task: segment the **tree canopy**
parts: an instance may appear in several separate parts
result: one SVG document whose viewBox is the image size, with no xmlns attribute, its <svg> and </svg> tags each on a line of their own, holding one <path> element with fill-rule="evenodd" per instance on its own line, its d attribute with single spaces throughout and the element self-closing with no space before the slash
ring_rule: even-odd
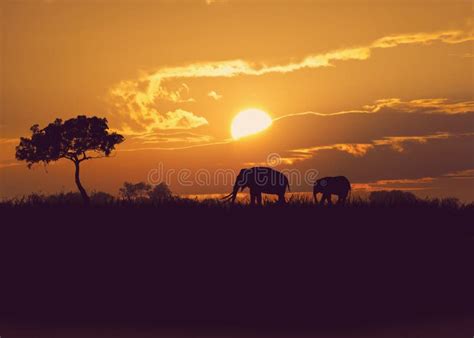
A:
<svg viewBox="0 0 474 338">
<path fill-rule="evenodd" d="M 124 137 L 114 132 L 109 133 L 107 121 L 105 118 L 79 116 L 64 121 L 57 119 L 46 127 L 42 129 L 36 124 L 30 128 L 32 134 L 31 138 L 22 137 L 19 144 L 16 149 L 16 159 L 26 161 L 29 167 L 36 163 L 42 162 L 46 164 L 50 162 L 65 158 L 75 162 L 80 162 L 94 158 L 109 156 L 117 144 L 123 142 Z"/>
</svg>

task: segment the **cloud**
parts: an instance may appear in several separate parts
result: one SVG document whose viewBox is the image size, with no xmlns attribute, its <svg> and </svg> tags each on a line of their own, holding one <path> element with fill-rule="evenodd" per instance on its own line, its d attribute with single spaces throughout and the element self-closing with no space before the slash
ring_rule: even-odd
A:
<svg viewBox="0 0 474 338">
<path fill-rule="evenodd" d="M 206 5 L 212 5 L 218 3 L 224 3 L 229 1 L 227 0 L 205 0 Z"/>
<path fill-rule="evenodd" d="M 161 100 L 167 100 L 175 102 L 192 101 L 192 99 L 184 99 L 183 94 L 188 93 L 189 88 L 182 86 L 178 88 L 169 89 L 171 79 L 232 77 L 241 76 L 257 76 L 274 73 L 284 74 L 304 69 L 313 69 L 334 66 L 335 62 L 351 60 L 366 60 L 370 57 L 372 49 L 393 48 L 401 45 L 416 44 L 426 44 L 437 42 L 452 44 L 474 40 L 474 35 L 458 30 L 440 32 L 405 34 L 382 37 L 365 46 L 341 49 L 318 54 L 309 55 L 297 62 L 291 62 L 284 64 L 272 64 L 251 62 L 238 59 L 234 60 L 196 63 L 174 67 L 165 67 L 146 74 L 135 80 L 122 81 L 110 90 L 110 100 L 121 120 L 130 129 L 137 130 L 149 130 L 166 128 L 175 124 L 164 122 L 165 115 L 157 109 L 157 103 Z"/>
<path fill-rule="evenodd" d="M 373 143 L 376 146 L 389 146 L 394 150 L 398 152 L 404 152 L 404 143 L 410 142 L 415 143 L 419 143 L 423 144 L 428 142 L 429 140 L 438 139 L 444 139 L 455 136 L 451 134 L 447 133 L 437 133 L 432 135 L 414 136 L 392 136 L 381 138 L 383 139 L 374 140 Z"/>
<path fill-rule="evenodd" d="M 137 141 L 141 144 L 164 144 L 187 143 L 202 143 L 211 142 L 213 138 L 208 135 L 200 134 L 189 132 L 183 132 L 161 133 L 154 132 L 152 133 L 147 133 L 131 137 L 131 141 Z"/>
<path fill-rule="evenodd" d="M 450 44 L 454 44 L 466 42 L 474 40 L 474 36 L 471 32 L 467 32 L 456 30 L 449 31 L 443 31 L 428 33 L 422 33 L 406 34 L 394 35 L 385 37 L 378 39 L 372 43 L 371 48 L 392 48 L 400 45 L 409 44 L 429 44 L 437 41 Z"/>
<path fill-rule="evenodd" d="M 450 173 L 446 174 L 445 177 L 447 177 L 457 179 L 474 179 L 474 169 L 465 169 L 467 170 L 463 170 Z"/>
<path fill-rule="evenodd" d="M 424 178 L 410 179 L 396 179 L 382 180 L 378 180 L 376 183 L 379 185 L 383 185 L 402 184 L 416 184 L 433 182 L 435 178 L 429 177 L 422 177 Z"/>
<path fill-rule="evenodd" d="M 215 100 L 218 100 L 222 98 L 223 96 L 219 94 L 215 91 L 210 91 L 207 95 Z"/>
<path fill-rule="evenodd" d="M 406 178 L 377 180 L 377 181 L 361 183 L 353 183 L 351 187 L 355 190 L 361 190 L 369 192 L 375 191 L 386 190 L 396 190 L 415 191 L 428 189 L 427 185 L 435 182 L 438 179 L 431 177 L 422 177 L 420 178 L 412 178 L 408 179 Z"/>
<path fill-rule="evenodd" d="M 464 53 L 462 54 L 450 54 L 450 56 L 452 56 L 464 58 L 474 58 L 474 53 Z"/>
<path fill-rule="evenodd" d="M 377 100 L 372 104 L 364 105 L 362 110 L 353 110 L 330 113 L 320 113 L 311 111 L 284 115 L 273 119 L 276 121 L 290 117 L 310 115 L 326 117 L 350 114 L 362 114 L 385 113 L 422 113 L 445 114 L 451 115 L 458 114 L 462 114 L 474 112 L 474 101 L 465 101 L 461 100 L 455 101 L 444 98 L 435 98 L 417 99 L 408 101 L 404 101 L 399 98 L 388 98 Z"/>
<path fill-rule="evenodd" d="M 367 151 L 374 148 L 374 144 L 364 144 L 366 143 L 356 144 L 357 143 L 349 144 L 351 143 L 345 144 L 341 143 L 337 144 L 318 146 L 307 148 L 303 148 L 292 150 L 290 152 L 291 156 L 285 157 L 284 160 L 285 163 L 292 164 L 297 161 L 305 160 L 313 157 L 317 152 L 325 150 L 336 150 L 340 151 L 345 152 L 354 156 L 361 156 L 366 155 Z"/>
<path fill-rule="evenodd" d="M 373 140 L 367 143 L 341 143 L 317 146 L 312 147 L 295 149 L 288 152 L 288 156 L 283 156 L 281 160 L 286 164 L 293 164 L 298 161 L 304 161 L 312 158 L 319 152 L 323 151 L 334 150 L 347 153 L 356 157 L 361 157 L 366 155 L 369 151 L 374 149 L 377 147 L 389 147 L 394 151 L 402 153 L 405 149 L 405 144 L 410 143 L 426 144 L 429 140 L 435 140 L 466 136 L 473 136 L 474 132 L 470 133 L 462 133 L 458 134 L 446 133 L 437 133 L 429 135 L 409 136 L 389 136 Z"/>
<path fill-rule="evenodd" d="M 20 138 L 0 138 L 0 145 L 5 145 L 16 144 L 14 143 L 18 144 L 20 140 L 18 139 Z"/>
<path fill-rule="evenodd" d="M 445 98 L 436 98 L 420 99 L 408 101 L 403 101 L 398 98 L 390 98 L 375 101 L 375 104 L 363 106 L 367 111 L 376 113 L 383 112 L 402 112 L 411 113 L 415 112 L 420 113 L 433 113 L 456 114 L 460 114 L 470 112 L 474 112 L 474 101 L 451 101 Z"/>
<path fill-rule="evenodd" d="M 12 167 L 18 166 L 22 164 L 23 163 L 17 162 L 6 162 L 4 163 L 0 163 L 0 169 L 2 169 Z"/>
<path fill-rule="evenodd" d="M 155 122 L 155 126 L 160 129 L 190 129 L 199 127 L 208 124 L 208 121 L 203 117 L 199 117 L 190 112 L 180 109 L 176 109 L 178 110 L 168 112 L 163 116 L 158 116 Z"/>
<path fill-rule="evenodd" d="M 454 192 L 456 192 L 460 189 L 459 184 L 449 180 L 456 179 L 474 179 L 474 169 L 468 169 L 449 173 L 440 176 L 432 177 L 407 178 L 389 179 L 383 179 L 369 182 L 357 183 L 352 183 L 352 188 L 355 190 L 370 192 L 374 191 L 387 190 L 423 191 L 437 189 L 439 189 L 445 185 L 452 187 Z"/>
</svg>

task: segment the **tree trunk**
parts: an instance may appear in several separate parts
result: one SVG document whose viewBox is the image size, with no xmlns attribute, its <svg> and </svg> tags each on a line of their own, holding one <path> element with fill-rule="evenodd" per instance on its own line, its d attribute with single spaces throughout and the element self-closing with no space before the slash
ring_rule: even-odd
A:
<svg viewBox="0 0 474 338">
<path fill-rule="evenodd" d="M 79 177 L 80 170 L 80 166 L 79 168 L 80 163 L 78 162 L 74 162 L 75 164 L 75 182 L 80 192 L 83 199 L 84 205 L 89 205 L 90 201 L 90 199 L 86 191 L 82 185 L 80 181 L 80 175 Z"/>
</svg>

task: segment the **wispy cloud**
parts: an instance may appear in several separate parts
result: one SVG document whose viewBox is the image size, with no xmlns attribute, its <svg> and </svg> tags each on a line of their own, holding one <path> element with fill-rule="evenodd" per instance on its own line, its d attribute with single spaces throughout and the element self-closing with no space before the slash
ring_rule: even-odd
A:
<svg viewBox="0 0 474 338">
<path fill-rule="evenodd" d="M 376 146 L 389 146 L 394 150 L 398 152 L 404 152 L 404 143 L 417 143 L 426 144 L 429 140 L 440 139 L 446 139 L 455 135 L 448 133 L 437 133 L 432 135 L 412 136 L 390 136 L 379 139 L 373 141 L 372 144 Z"/>
<path fill-rule="evenodd" d="M 354 190 L 363 190 L 367 192 L 385 190 L 392 190 L 396 189 L 399 190 L 414 191 L 431 189 L 435 189 L 443 180 L 456 179 L 474 179 L 474 169 L 468 169 L 445 174 L 440 176 L 432 177 L 407 178 L 387 179 L 383 179 L 370 182 L 358 183 L 351 184 Z"/>
<path fill-rule="evenodd" d="M 220 100 L 223 96 L 219 94 L 215 91 L 211 91 L 206 95 L 214 99 L 215 100 Z"/>
<path fill-rule="evenodd" d="M 474 169 L 465 169 L 467 170 L 463 170 L 450 173 L 446 174 L 445 177 L 447 177 L 457 179 L 474 179 Z"/>
<path fill-rule="evenodd" d="M 329 113 L 322 113 L 310 111 L 285 115 L 275 118 L 274 121 L 298 116 L 311 115 L 325 117 L 329 117 L 348 114 L 362 114 L 385 113 L 419 113 L 448 114 L 450 115 L 474 112 L 474 101 L 464 101 L 460 100 L 456 101 L 450 100 L 446 98 L 430 98 L 405 101 L 399 98 L 389 98 L 377 100 L 372 104 L 366 105 L 359 110 L 352 110 Z"/>
<path fill-rule="evenodd" d="M 3 162 L 5 163 L 0 163 L 0 169 L 2 169 L 12 167 L 18 166 L 22 164 L 23 163 L 17 162 Z"/>
<path fill-rule="evenodd" d="M 170 100 L 174 102 L 180 102 L 184 100 L 183 95 L 188 88 L 168 89 L 170 79 L 231 77 L 242 76 L 257 76 L 274 73 L 284 74 L 304 69 L 313 69 L 332 66 L 337 62 L 351 60 L 365 60 L 369 58 L 373 49 L 392 48 L 402 45 L 417 44 L 428 44 L 436 42 L 455 44 L 474 40 L 473 34 L 458 30 L 437 32 L 425 33 L 404 34 L 382 37 L 365 46 L 355 47 L 335 50 L 324 53 L 309 55 L 297 62 L 292 62 L 274 65 L 266 63 L 251 62 L 238 59 L 233 60 L 197 63 L 175 67 L 165 67 L 153 72 L 147 73 L 135 80 L 123 81 L 110 90 L 111 101 L 121 118 L 126 128 L 137 129 L 149 131 L 156 129 L 165 129 L 172 128 L 174 123 L 166 123 L 167 115 L 158 110 L 157 105 L 158 100 Z M 195 125 L 189 124 L 190 129 Z"/>
<path fill-rule="evenodd" d="M 19 143 L 19 138 L 0 138 L 0 145 L 9 145 L 17 143 Z"/>
<path fill-rule="evenodd" d="M 363 183 L 355 183 L 351 185 L 354 190 L 361 190 L 369 192 L 375 191 L 386 190 L 398 190 L 413 191 L 431 189 L 428 185 L 433 183 L 438 179 L 433 177 L 423 177 L 419 178 L 412 178 L 408 179 L 404 178 L 396 179 L 386 179 Z"/>
<path fill-rule="evenodd" d="M 461 54 L 450 54 L 450 56 L 458 57 L 463 58 L 474 58 L 474 53 L 463 53 Z"/>
<path fill-rule="evenodd" d="M 167 133 L 153 132 L 139 135 L 131 137 L 131 141 L 138 141 L 142 144 L 156 144 L 195 143 L 209 143 L 214 139 L 208 135 L 200 134 L 189 132 L 177 132 Z"/>
<path fill-rule="evenodd" d="M 375 104 L 364 106 L 367 111 L 376 113 L 379 112 L 392 112 L 390 111 L 413 113 L 413 112 L 422 113 L 434 113 L 457 114 L 470 112 L 474 112 L 474 101 L 451 101 L 445 98 L 436 98 L 420 99 L 408 101 L 403 101 L 398 98 L 389 98 L 375 101 Z"/>
<path fill-rule="evenodd" d="M 439 41 L 440 42 L 451 44 L 463 43 L 464 42 L 473 41 L 474 37 L 472 32 L 466 32 L 458 30 L 449 30 L 451 31 L 427 32 L 429 33 L 424 32 L 420 33 L 394 35 L 381 38 L 373 42 L 371 46 L 373 48 L 390 48 L 406 44 L 428 44 Z"/>
<path fill-rule="evenodd" d="M 224 3 L 229 1 L 227 0 L 205 0 L 205 4 L 208 5 L 212 5 L 218 3 Z"/>
<path fill-rule="evenodd" d="M 366 143 L 340 143 L 336 144 L 326 145 L 306 148 L 301 148 L 290 151 L 289 156 L 284 157 L 282 161 L 287 164 L 292 164 L 297 161 L 301 161 L 309 159 L 313 157 L 317 152 L 327 150 L 335 150 L 345 152 L 357 157 L 365 155 L 369 150 L 374 148 L 374 144 Z"/>
<path fill-rule="evenodd" d="M 432 140 L 446 139 L 452 137 L 472 136 L 474 133 L 462 133 L 458 134 L 446 133 L 435 133 L 435 134 L 412 136 L 389 136 L 373 140 L 367 143 L 341 143 L 289 150 L 288 155 L 282 158 L 282 162 L 286 164 L 293 164 L 298 161 L 303 161 L 313 158 L 318 152 L 323 151 L 334 150 L 347 153 L 356 157 L 361 157 L 366 155 L 369 151 L 382 146 L 389 147 L 393 150 L 399 152 L 404 152 L 406 143 L 417 143 L 424 144 Z"/>
</svg>

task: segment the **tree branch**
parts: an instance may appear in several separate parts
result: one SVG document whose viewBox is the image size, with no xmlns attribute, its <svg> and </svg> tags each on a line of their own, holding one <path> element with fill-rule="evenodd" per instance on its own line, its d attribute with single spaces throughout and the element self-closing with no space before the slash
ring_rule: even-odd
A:
<svg viewBox="0 0 474 338">
<path fill-rule="evenodd" d="M 85 160 L 95 159 L 104 158 L 108 156 L 102 155 L 99 156 L 87 156 L 81 159 L 80 162 L 84 161 Z"/>
</svg>

